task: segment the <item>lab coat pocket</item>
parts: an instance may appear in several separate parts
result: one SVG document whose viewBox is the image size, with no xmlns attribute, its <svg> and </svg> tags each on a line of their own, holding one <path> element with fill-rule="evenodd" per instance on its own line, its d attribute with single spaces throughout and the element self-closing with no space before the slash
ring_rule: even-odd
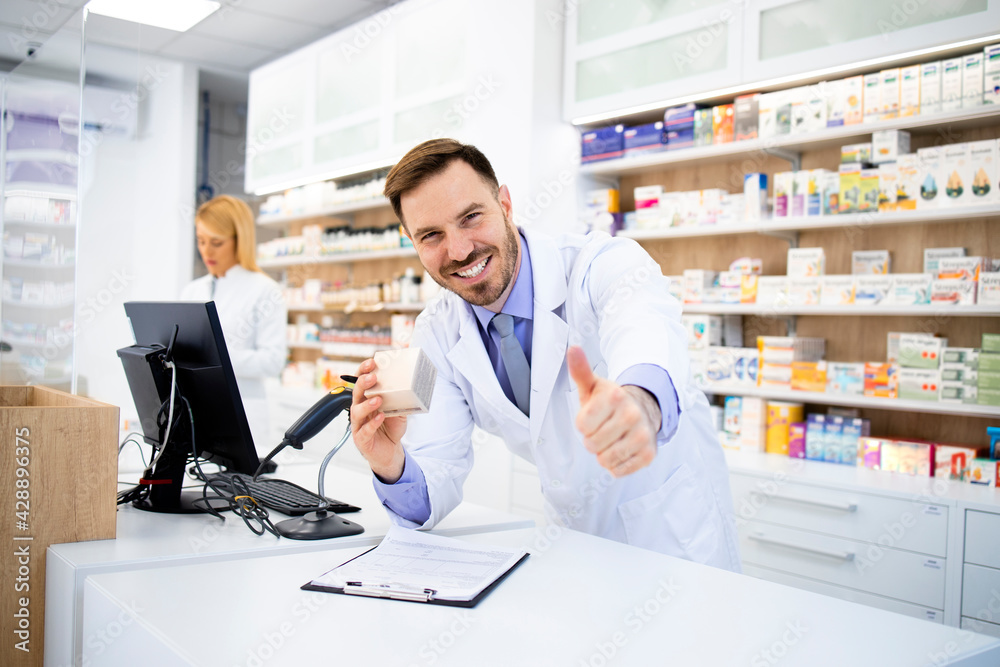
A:
<svg viewBox="0 0 1000 667">
<path fill-rule="evenodd" d="M 720 532 L 714 519 L 715 513 L 688 467 L 682 463 L 659 488 L 645 495 L 635 498 L 620 505 L 618 510 L 623 523 L 628 543 L 634 545 L 699 562 L 709 562 L 717 550 Z"/>
</svg>

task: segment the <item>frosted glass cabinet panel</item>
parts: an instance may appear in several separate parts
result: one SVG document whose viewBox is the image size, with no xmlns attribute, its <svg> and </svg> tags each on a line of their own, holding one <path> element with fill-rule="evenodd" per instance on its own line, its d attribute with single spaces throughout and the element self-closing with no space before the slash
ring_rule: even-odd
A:
<svg viewBox="0 0 1000 667">
<path fill-rule="evenodd" d="M 901 3 L 897 0 L 842 0 L 832 3 L 821 0 L 800 0 L 760 11 L 759 58 L 764 61 L 812 50 L 890 33 L 899 28 L 911 28 L 954 18 L 985 12 L 988 4 L 987 0 L 965 0 L 958 2 Z"/>
<path fill-rule="evenodd" d="M 706 46 L 699 50 L 697 59 L 683 55 L 689 42 L 696 42 L 699 30 L 694 30 L 577 62 L 576 75 L 577 84 L 576 98 L 578 102 L 627 92 L 637 88 L 645 88 L 659 84 L 665 84 L 682 78 L 724 71 L 727 65 L 728 25 L 719 25 L 717 37 L 706 41 Z"/>
<path fill-rule="evenodd" d="M 464 2 L 457 0 L 442 0 L 417 13 L 411 13 L 400 20 L 396 38 L 396 61 L 395 98 L 400 99 L 445 84 L 461 81 L 465 77 L 466 31 L 467 15 Z M 427 39 L 432 35 L 437 35 L 438 39 Z"/>
<path fill-rule="evenodd" d="M 330 162 L 368 153 L 378 148 L 379 130 L 378 120 L 374 120 L 320 135 L 314 141 L 314 149 L 313 158 L 316 163 Z"/>
<path fill-rule="evenodd" d="M 303 147 L 298 143 L 271 150 L 259 150 L 249 158 L 249 169 L 256 179 L 265 179 L 273 177 L 280 177 L 287 174 L 301 171 L 305 163 L 303 155 Z"/>
<path fill-rule="evenodd" d="M 748 0 L 744 80 L 754 81 L 849 64 L 867 59 L 893 55 L 918 49 L 937 46 L 998 32 L 1000 28 L 1000 2 L 996 0 L 950 0 L 901 2 L 897 0 L 840 0 L 836 2 L 821 0 Z"/>
<path fill-rule="evenodd" d="M 732 0 L 619 0 L 611 3 L 606 0 L 580 0 L 576 6 L 577 44 L 584 44 L 602 38 L 629 31 L 656 22 L 690 13 L 711 6 L 729 2 Z"/>
<path fill-rule="evenodd" d="M 381 87 L 372 83 L 378 82 L 382 71 L 383 53 L 377 49 L 369 48 L 356 54 L 338 49 L 330 49 L 319 54 L 316 81 L 316 101 L 315 122 L 319 124 L 338 119 L 358 112 L 369 111 L 375 115 L 382 100 Z"/>
<path fill-rule="evenodd" d="M 274 118 L 282 118 L 282 131 L 292 134 L 299 131 L 305 126 L 306 92 L 309 84 L 305 71 L 289 68 L 262 78 L 258 83 L 257 98 L 258 112 L 248 128 L 252 136 L 259 137 L 263 134 L 265 139 L 269 130 L 273 132 Z"/>
<path fill-rule="evenodd" d="M 739 83 L 743 50 L 743 3 L 711 1 L 707 2 L 636 0 L 619 3 L 579 2 L 575 16 L 571 5 L 567 5 L 564 118 L 571 120 L 700 93 Z"/>
</svg>

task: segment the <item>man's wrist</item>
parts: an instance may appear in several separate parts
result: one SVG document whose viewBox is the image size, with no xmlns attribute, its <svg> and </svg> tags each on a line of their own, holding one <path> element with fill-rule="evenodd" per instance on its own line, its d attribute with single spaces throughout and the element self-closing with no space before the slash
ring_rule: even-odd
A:
<svg viewBox="0 0 1000 667">
<path fill-rule="evenodd" d="M 405 468 L 405 454 L 401 454 L 397 461 L 384 468 L 380 467 L 377 471 L 373 465 L 372 471 L 376 478 L 384 484 L 395 484 L 402 478 Z"/>
<path fill-rule="evenodd" d="M 636 385 L 626 385 L 622 387 L 626 391 L 635 399 L 647 421 L 654 439 L 661 428 L 662 416 L 658 401 L 652 393 L 645 389 Z"/>
</svg>

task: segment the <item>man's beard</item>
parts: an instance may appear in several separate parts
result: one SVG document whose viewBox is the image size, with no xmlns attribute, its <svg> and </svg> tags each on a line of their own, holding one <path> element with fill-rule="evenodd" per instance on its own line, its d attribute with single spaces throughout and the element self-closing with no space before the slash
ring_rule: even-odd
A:
<svg viewBox="0 0 1000 667">
<path fill-rule="evenodd" d="M 464 260 L 450 266 L 471 266 L 484 257 L 492 254 L 491 262 L 502 261 L 497 267 L 499 280 L 488 280 L 468 286 L 454 286 L 445 276 L 451 276 L 453 271 L 441 271 L 439 275 L 431 274 L 432 278 L 442 287 L 456 294 L 472 305 L 487 306 L 497 301 L 507 288 L 515 274 L 519 245 L 519 234 L 508 218 L 504 215 L 505 228 L 504 251 L 502 255 L 497 248 L 490 246 L 474 251 Z"/>
</svg>

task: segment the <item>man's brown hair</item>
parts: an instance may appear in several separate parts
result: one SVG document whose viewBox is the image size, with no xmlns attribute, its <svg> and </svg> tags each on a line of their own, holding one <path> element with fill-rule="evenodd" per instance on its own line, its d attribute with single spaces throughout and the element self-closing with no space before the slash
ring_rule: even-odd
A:
<svg viewBox="0 0 1000 667">
<path fill-rule="evenodd" d="M 389 200 L 395 215 L 405 225 L 402 214 L 400 200 L 404 194 L 416 188 L 433 176 L 443 171 L 455 160 L 462 160 L 471 166 L 491 190 L 495 199 L 499 197 L 499 183 L 492 167 L 485 155 L 474 146 L 460 143 L 454 139 L 445 138 L 425 141 L 412 149 L 391 169 L 387 177 L 384 194 Z"/>
</svg>

